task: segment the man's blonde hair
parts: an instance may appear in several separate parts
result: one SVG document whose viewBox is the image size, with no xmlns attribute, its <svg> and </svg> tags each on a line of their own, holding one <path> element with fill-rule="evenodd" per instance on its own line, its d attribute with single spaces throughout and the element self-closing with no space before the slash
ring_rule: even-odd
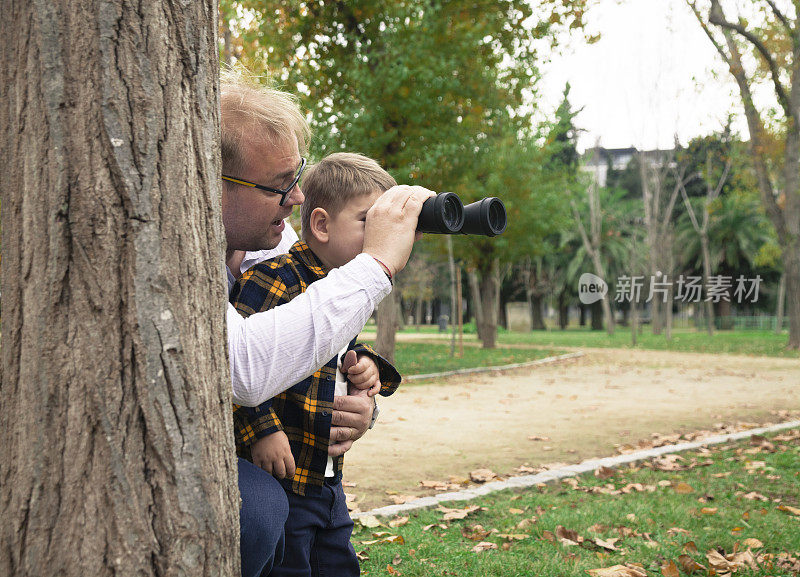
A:
<svg viewBox="0 0 800 577">
<path fill-rule="evenodd" d="M 377 191 L 384 192 L 397 184 L 394 178 L 373 159 L 358 153 L 334 153 L 327 156 L 317 163 L 305 170 L 301 188 L 306 198 L 301 207 L 301 233 L 305 239 L 309 229 L 310 217 L 314 209 L 319 207 L 324 209 L 332 216 L 338 214 L 349 200 L 361 196 L 368 195 Z"/>
<path fill-rule="evenodd" d="M 245 152 L 248 143 L 256 142 L 280 144 L 291 140 L 292 136 L 296 137 L 301 155 L 306 149 L 306 142 L 310 134 L 309 126 L 301 110 L 296 97 L 280 90 L 260 84 L 258 78 L 241 65 L 223 69 L 221 76 L 220 94 L 221 106 L 221 144 L 223 173 L 236 177 L 246 163 Z"/>
</svg>

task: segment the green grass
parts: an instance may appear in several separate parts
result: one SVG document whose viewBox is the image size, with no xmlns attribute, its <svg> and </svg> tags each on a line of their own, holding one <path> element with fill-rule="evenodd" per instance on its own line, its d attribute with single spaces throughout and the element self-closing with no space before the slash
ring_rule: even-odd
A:
<svg viewBox="0 0 800 577">
<path fill-rule="evenodd" d="M 642 333 L 638 336 L 636 348 L 641 349 L 728 354 L 737 354 L 800 358 L 800 352 L 786 350 L 787 335 L 777 335 L 771 331 L 718 331 L 711 337 L 706 333 L 690 329 L 673 329 L 671 341 L 667 341 L 664 335 L 653 335 L 649 327 L 645 327 Z M 539 331 L 528 333 L 502 332 L 498 336 L 498 344 L 525 344 L 544 347 L 586 347 L 609 348 L 632 348 L 631 329 L 619 327 L 611 338 L 605 331 L 592 331 L 585 329 L 572 329 L 564 331 Z"/>
<path fill-rule="evenodd" d="M 450 357 L 450 344 L 437 344 L 398 342 L 396 346 L 395 357 L 395 366 L 402 375 L 428 374 L 464 368 L 498 366 L 524 362 L 558 354 L 560 352 L 549 349 L 536 349 L 502 348 L 491 350 L 484 349 L 472 346 L 464 346 L 464 357 Z"/>
<path fill-rule="evenodd" d="M 583 492 L 563 483 L 520 492 L 504 491 L 476 501 L 447 504 L 451 508 L 479 505 L 485 508 L 461 520 L 445 522 L 441 511 L 429 510 L 411 513 L 409 522 L 393 528 L 385 518 L 386 527 L 366 528 L 357 523 L 352 542 L 364 558 L 361 571 L 366 575 L 440 576 L 552 576 L 585 575 L 587 570 L 627 563 L 639 563 L 649 575 L 662 576 L 661 565 L 672 560 L 679 566 L 678 555 L 687 554 L 708 569 L 707 551 L 716 550 L 730 556 L 738 542 L 739 551 L 745 551 L 744 539 L 758 539 L 764 545 L 753 549 L 754 553 L 773 557 L 762 557 L 759 570 L 739 569 L 738 575 L 800 575 L 800 561 L 795 569 L 778 566 L 779 555 L 800 556 L 800 516 L 778 506 L 800 507 L 800 447 L 796 441 L 774 442 L 775 452 L 760 451 L 747 442 L 702 452 L 681 454 L 684 463 L 694 463 L 698 466 L 684 471 L 661 471 L 639 465 L 618 470 L 613 477 L 601 481 L 591 474 L 578 477 L 579 486 L 585 488 L 611 484 L 617 490 L 635 482 L 655 490 L 615 495 Z M 620 551 L 605 551 L 593 545 L 566 545 L 553 536 L 559 526 L 575 531 L 586 541 L 617 538 L 615 545 Z M 476 532 L 475 524 L 491 533 L 479 539 L 497 545 L 497 549 L 474 553 L 476 542 L 464 535 Z M 769 499 L 765 502 L 744 498 L 752 490 Z M 694 490 L 686 495 L 675 490 L 681 482 Z M 395 542 L 368 543 L 394 536 Z M 694 542 L 696 553 L 687 547 L 687 542 Z"/>
</svg>

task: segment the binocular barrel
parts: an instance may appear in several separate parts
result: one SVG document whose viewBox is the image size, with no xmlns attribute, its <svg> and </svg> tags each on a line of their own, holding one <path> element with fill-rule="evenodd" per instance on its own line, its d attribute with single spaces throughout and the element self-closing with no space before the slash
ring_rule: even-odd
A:
<svg viewBox="0 0 800 577">
<path fill-rule="evenodd" d="M 457 234 L 482 235 L 492 237 L 503 233 L 507 225 L 506 211 L 503 203 L 499 198 L 489 197 L 465 206 L 456 194 L 448 192 L 444 192 L 428 199 L 423 204 L 418 221 L 417 230 L 424 233 L 443 234 Z"/>
</svg>

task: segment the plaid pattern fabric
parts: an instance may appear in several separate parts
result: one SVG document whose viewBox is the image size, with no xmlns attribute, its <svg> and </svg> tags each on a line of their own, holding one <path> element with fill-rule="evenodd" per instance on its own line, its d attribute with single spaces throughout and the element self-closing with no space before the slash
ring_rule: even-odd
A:
<svg viewBox="0 0 800 577">
<path fill-rule="evenodd" d="M 252 461 L 250 448 L 256 440 L 280 430 L 287 434 L 296 466 L 295 474 L 289 481 L 289 489 L 299 495 L 318 494 L 322 489 L 327 461 L 336 373 L 338 358 L 334 357 L 312 375 L 286 391 L 256 407 L 234 406 L 234 428 L 238 456 Z M 231 293 L 231 302 L 243 317 L 284 304 L 306 290 L 311 283 L 326 276 L 322 264 L 305 243 L 299 240 L 291 248 L 289 253 L 254 265 L 236 283 Z M 381 383 L 380 395 L 388 396 L 396 390 L 402 378 L 395 368 L 368 346 L 357 344 L 353 340 L 348 348 L 371 356 L 378 365 Z M 343 458 L 333 458 L 335 477 L 340 478 Z"/>
</svg>

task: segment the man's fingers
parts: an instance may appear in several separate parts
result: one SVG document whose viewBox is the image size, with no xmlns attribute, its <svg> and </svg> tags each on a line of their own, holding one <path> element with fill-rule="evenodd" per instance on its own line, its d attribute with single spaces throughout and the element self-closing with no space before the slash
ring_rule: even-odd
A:
<svg viewBox="0 0 800 577">
<path fill-rule="evenodd" d="M 282 458 L 277 458 L 272 465 L 272 473 L 275 478 L 282 479 L 286 478 L 286 470 L 284 462 Z"/>
<path fill-rule="evenodd" d="M 330 444 L 335 444 L 341 442 L 354 440 L 359 431 L 357 429 L 350 427 L 335 426 L 330 428 Z"/>
<path fill-rule="evenodd" d="M 342 455 L 353 446 L 353 441 L 345 441 L 343 442 L 329 445 L 328 452 L 328 456 L 334 457 Z"/>
<path fill-rule="evenodd" d="M 293 478 L 295 471 L 295 462 L 293 457 L 291 453 L 284 457 L 284 463 L 286 475 L 286 478 Z"/>
<path fill-rule="evenodd" d="M 365 430 L 371 418 L 373 407 L 373 400 L 358 396 L 334 396 L 332 420 L 331 422 L 333 426 L 351 427 Z"/>
<path fill-rule="evenodd" d="M 357 355 L 355 351 L 351 350 L 344 355 L 342 362 L 341 370 L 343 374 L 348 374 L 353 367 L 357 364 Z"/>
</svg>

